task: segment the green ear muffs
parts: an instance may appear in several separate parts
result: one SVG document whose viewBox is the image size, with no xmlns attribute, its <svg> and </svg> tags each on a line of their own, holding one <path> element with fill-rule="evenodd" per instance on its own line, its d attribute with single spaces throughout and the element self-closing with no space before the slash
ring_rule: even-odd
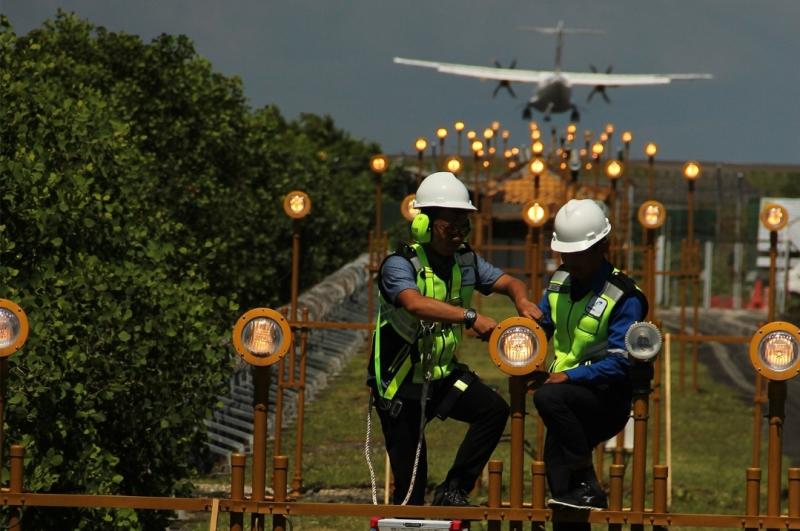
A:
<svg viewBox="0 0 800 531">
<path fill-rule="evenodd" d="M 418 243 L 429 243 L 431 240 L 431 231 L 430 220 L 427 214 L 420 213 L 415 216 L 411 224 L 411 233 L 412 239 Z"/>
</svg>

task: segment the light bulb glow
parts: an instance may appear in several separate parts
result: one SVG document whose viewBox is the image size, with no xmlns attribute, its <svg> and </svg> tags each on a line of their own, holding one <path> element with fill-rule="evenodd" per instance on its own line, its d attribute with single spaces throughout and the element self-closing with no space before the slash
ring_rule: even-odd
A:
<svg viewBox="0 0 800 531">
<path fill-rule="evenodd" d="M 770 370 L 777 372 L 782 372 L 790 369 L 795 366 L 798 360 L 798 343 L 794 336 L 784 331 L 778 331 L 767 334 L 762 340 L 759 345 L 759 354 L 762 361 Z"/>
<path fill-rule="evenodd" d="M 266 318 L 256 318 L 247 323 L 242 332 L 242 343 L 249 352 L 258 356 L 269 356 L 275 353 L 281 345 L 283 340 L 283 334 L 280 326 L 274 320 Z"/>
<path fill-rule="evenodd" d="M 415 141 L 415 147 L 417 151 L 422 152 L 427 148 L 427 140 L 421 137 Z"/>
<path fill-rule="evenodd" d="M 0 308 L 0 348 L 4 348 L 13 344 L 17 339 L 20 329 L 20 322 L 18 317 L 11 311 L 5 308 Z"/>
<path fill-rule="evenodd" d="M 538 347 L 535 336 L 529 329 L 521 326 L 513 326 L 502 333 L 498 341 L 498 351 L 505 362 L 514 367 L 521 367 L 527 365 L 536 354 Z"/>
</svg>

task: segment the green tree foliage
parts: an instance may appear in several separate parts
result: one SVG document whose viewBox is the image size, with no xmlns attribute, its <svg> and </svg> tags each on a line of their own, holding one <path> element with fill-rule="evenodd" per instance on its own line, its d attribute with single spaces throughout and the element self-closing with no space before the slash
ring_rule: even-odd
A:
<svg viewBox="0 0 800 531">
<path fill-rule="evenodd" d="M 6 438 L 27 445 L 26 488 L 40 492 L 79 492 L 185 496 L 192 464 L 203 454 L 204 423 L 227 379 L 232 359 L 225 339 L 240 309 L 278 304 L 288 298 L 292 225 L 280 208 L 283 196 L 293 188 L 304 189 L 313 199 L 312 215 L 297 224 L 303 238 L 302 286 L 311 284 L 360 252 L 371 224 L 373 181 L 366 164 L 378 147 L 355 140 L 326 117 L 304 115 L 294 122 L 286 121 L 274 107 L 252 111 L 246 103 L 239 80 L 216 74 L 185 37 L 161 36 L 146 44 L 134 35 L 109 32 L 64 13 L 23 37 L 15 35 L 7 19 L 0 20 L 0 295 L 16 301 L 28 312 L 33 329 L 24 351 L 11 358 Z M 164 528 L 165 515 L 151 512 L 28 509 L 26 528 Z M 390 184 L 400 179 L 397 171 L 386 178 Z"/>
</svg>

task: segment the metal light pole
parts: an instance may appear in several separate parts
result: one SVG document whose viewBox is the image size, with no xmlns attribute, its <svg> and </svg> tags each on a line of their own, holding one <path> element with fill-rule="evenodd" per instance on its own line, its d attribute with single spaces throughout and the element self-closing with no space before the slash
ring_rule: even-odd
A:
<svg viewBox="0 0 800 531">
<path fill-rule="evenodd" d="M 440 163 L 436 166 L 443 167 L 446 156 L 444 145 L 448 132 L 446 128 L 441 127 L 436 130 L 436 135 L 439 140 L 439 151 Z"/>
<path fill-rule="evenodd" d="M 645 146 L 644 153 L 648 157 L 647 180 L 648 180 L 647 195 L 648 199 L 653 198 L 654 191 L 653 189 L 654 167 L 654 159 L 659 147 L 655 142 L 648 142 Z"/>
<path fill-rule="evenodd" d="M 416 179 L 416 188 L 418 188 L 420 184 L 423 177 L 423 171 L 424 153 L 427 147 L 427 140 L 422 137 L 418 137 L 415 142 L 415 149 L 417 150 L 418 166 L 417 174 Z"/>
<path fill-rule="evenodd" d="M 687 200 L 687 239 L 693 306 L 693 336 L 699 334 L 698 281 L 699 253 L 694 240 L 694 203 L 695 181 L 701 176 L 702 170 L 700 164 L 694 161 L 688 161 L 683 168 L 683 174 L 688 183 Z M 698 342 L 693 340 L 692 345 L 692 384 L 694 391 L 698 390 L 697 374 Z"/>
<path fill-rule="evenodd" d="M 465 127 L 465 123 L 460 120 L 455 122 L 454 127 L 457 133 L 457 150 L 456 154 L 460 157 L 462 148 L 462 133 Z"/>
</svg>

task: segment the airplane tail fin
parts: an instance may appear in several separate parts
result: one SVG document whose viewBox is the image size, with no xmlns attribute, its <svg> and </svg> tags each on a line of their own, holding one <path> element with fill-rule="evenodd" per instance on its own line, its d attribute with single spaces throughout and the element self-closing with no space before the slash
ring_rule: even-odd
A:
<svg viewBox="0 0 800 531">
<path fill-rule="evenodd" d="M 602 35 L 606 33 L 602 30 L 583 28 L 565 28 L 563 21 L 559 21 L 558 25 L 554 27 L 524 26 L 519 27 L 520 30 L 527 31 L 534 31 L 545 34 L 552 35 L 556 35 L 557 41 L 555 59 L 555 67 L 556 71 L 560 71 L 561 67 L 561 59 L 563 44 L 563 35 L 568 34 L 583 34 Z"/>
</svg>

